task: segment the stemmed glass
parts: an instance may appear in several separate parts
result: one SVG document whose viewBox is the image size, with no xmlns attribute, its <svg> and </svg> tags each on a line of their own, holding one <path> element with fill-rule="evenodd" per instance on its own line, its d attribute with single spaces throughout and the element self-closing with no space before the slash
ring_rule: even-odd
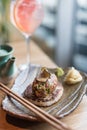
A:
<svg viewBox="0 0 87 130">
<path fill-rule="evenodd" d="M 25 69 L 28 65 L 29 67 L 30 61 L 29 48 L 30 38 L 31 36 L 37 28 L 41 23 L 43 19 L 44 14 L 43 11 L 42 0 L 11 0 L 10 8 L 11 6 L 10 15 L 12 24 L 22 33 L 25 38 L 27 47 L 27 61 L 26 65 L 24 65 L 23 64 L 22 69 Z"/>
</svg>

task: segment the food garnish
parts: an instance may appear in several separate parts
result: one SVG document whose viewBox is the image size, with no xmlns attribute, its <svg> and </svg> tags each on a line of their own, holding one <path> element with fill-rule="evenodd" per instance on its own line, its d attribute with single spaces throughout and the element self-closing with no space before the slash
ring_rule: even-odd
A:
<svg viewBox="0 0 87 130">
<path fill-rule="evenodd" d="M 37 76 L 36 80 L 42 82 L 46 82 L 49 77 L 50 77 L 50 73 L 48 71 L 44 66 L 41 70 L 40 74 Z"/>
<path fill-rule="evenodd" d="M 68 71 L 68 72 L 66 76 L 65 77 L 64 81 L 68 84 L 75 84 L 82 81 L 83 78 L 82 77 L 79 71 L 77 70 L 73 67 Z"/>
<path fill-rule="evenodd" d="M 62 68 L 60 67 L 59 66 L 56 70 L 55 75 L 56 73 L 57 77 L 60 77 L 64 75 L 64 72 Z"/>
</svg>

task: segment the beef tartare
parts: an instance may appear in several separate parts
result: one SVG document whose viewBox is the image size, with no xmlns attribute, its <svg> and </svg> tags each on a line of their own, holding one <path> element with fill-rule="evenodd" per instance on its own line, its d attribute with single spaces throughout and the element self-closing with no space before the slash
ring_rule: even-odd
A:
<svg viewBox="0 0 87 130">
<path fill-rule="evenodd" d="M 63 87 L 54 73 L 50 73 L 46 68 L 43 68 L 34 80 L 32 84 L 28 86 L 24 92 L 23 96 L 30 101 L 38 106 L 49 106 L 53 104 L 58 101 L 61 97 L 63 93 Z"/>
</svg>

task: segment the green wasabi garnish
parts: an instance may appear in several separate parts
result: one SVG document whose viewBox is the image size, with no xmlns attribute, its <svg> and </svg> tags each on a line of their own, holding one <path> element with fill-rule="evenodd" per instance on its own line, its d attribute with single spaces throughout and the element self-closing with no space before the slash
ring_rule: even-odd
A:
<svg viewBox="0 0 87 130">
<path fill-rule="evenodd" d="M 60 77 L 64 75 L 64 70 L 60 67 L 57 68 L 55 73 L 57 77 Z"/>
</svg>

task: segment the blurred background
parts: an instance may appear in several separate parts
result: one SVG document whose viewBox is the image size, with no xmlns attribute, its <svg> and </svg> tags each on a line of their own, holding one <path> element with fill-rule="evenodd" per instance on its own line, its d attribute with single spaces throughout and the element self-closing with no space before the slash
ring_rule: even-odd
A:
<svg viewBox="0 0 87 130">
<path fill-rule="evenodd" d="M 41 25 L 35 32 L 32 37 L 32 40 L 36 42 L 36 43 L 52 60 L 59 66 L 64 67 L 71 66 L 75 66 L 76 68 L 85 72 L 87 72 L 87 0 L 43 0 L 44 10 L 44 19 Z M 9 8 L 10 0 L 0 0 L 0 44 L 7 44 L 8 42 L 12 42 L 20 40 L 23 40 L 23 37 L 21 33 L 11 24 L 9 16 L 10 13 L 9 12 L 10 6 Z"/>
</svg>

